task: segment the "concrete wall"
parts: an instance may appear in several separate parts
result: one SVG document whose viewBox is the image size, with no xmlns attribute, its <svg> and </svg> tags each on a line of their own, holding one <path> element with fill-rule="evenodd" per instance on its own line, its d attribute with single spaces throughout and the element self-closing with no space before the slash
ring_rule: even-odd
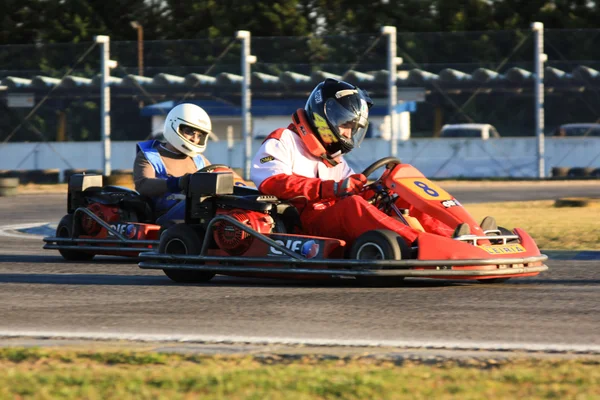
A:
<svg viewBox="0 0 600 400">
<path fill-rule="evenodd" d="M 461 139 L 415 139 L 398 142 L 398 156 L 403 162 L 412 164 L 421 170 L 426 176 L 435 178 L 456 177 L 537 177 L 536 138 L 504 138 L 495 140 Z M 102 142 L 44 142 L 42 143 L 10 143 L 0 144 L 0 170 L 58 169 L 62 170 L 74 168 L 91 169 L 102 169 Z M 551 168 L 556 166 L 567 167 L 600 167 L 600 138 L 549 138 L 545 140 L 546 162 L 546 176 L 550 176 Z M 390 155 L 390 142 L 380 139 L 366 139 L 361 146 L 346 157 L 355 170 L 360 171 L 376 160 Z M 233 147 L 229 148 L 227 140 L 211 141 L 205 154 L 213 163 L 224 163 L 236 168 L 241 168 L 243 163 L 243 145 L 241 141 L 233 141 Z M 135 155 L 135 142 L 112 142 L 112 169 L 131 169 Z M 253 154 L 261 144 L 261 140 L 254 140 Z"/>
</svg>

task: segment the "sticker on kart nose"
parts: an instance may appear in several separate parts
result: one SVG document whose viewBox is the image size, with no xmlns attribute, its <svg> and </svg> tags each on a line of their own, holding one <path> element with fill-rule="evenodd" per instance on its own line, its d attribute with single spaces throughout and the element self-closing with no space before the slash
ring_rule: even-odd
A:
<svg viewBox="0 0 600 400">
<path fill-rule="evenodd" d="M 446 208 L 456 207 L 461 205 L 459 201 L 455 199 L 450 199 L 452 200 L 446 200 L 441 202 L 442 206 L 443 206 Z"/>
<path fill-rule="evenodd" d="M 511 254 L 525 252 L 526 250 L 522 245 L 518 244 L 510 244 L 512 245 L 488 246 L 479 246 L 483 249 L 490 254 Z"/>
<path fill-rule="evenodd" d="M 419 196 L 425 199 L 430 200 L 435 200 L 442 201 L 454 199 L 451 195 L 439 186 L 433 182 L 425 178 L 421 178 L 417 179 L 413 178 L 404 178 L 399 180 L 399 183 L 407 188 Z"/>
<path fill-rule="evenodd" d="M 130 239 L 134 238 L 137 234 L 138 230 L 138 226 L 131 224 L 117 224 L 115 225 L 111 225 L 111 229 L 112 228 L 127 238 Z M 109 231 L 108 234 L 111 236 L 115 236 Z"/>
<path fill-rule="evenodd" d="M 312 239 L 304 239 L 304 240 L 284 238 L 280 237 L 278 238 L 271 236 L 277 243 L 294 252 L 298 253 L 308 259 L 317 258 L 321 258 L 322 254 L 321 250 L 323 246 L 321 245 L 320 241 Z M 270 246 L 268 255 L 280 256 L 285 254 L 273 246 Z"/>
</svg>

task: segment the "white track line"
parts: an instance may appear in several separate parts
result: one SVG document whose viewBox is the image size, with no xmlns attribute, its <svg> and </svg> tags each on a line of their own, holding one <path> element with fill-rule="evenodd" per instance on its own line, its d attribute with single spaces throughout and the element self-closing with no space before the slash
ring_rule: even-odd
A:
<svg viewBox="0 0 600 400">
<path fill-rule="evenodd" d="M 529 343 L 462 342 L 441 341 L 367 340 L 337 339 L 308 339 L 288 337 L 266 337 L 211 335 L 157 334 L 134 334 L 110 332 L 103 333 L 89 332 L 33 331 L 0 331 L 0 339 L 15 338 L 61 339 L 100 340 L 120 340 L 145 342 L 211 343 L 273 345 L 273 344 L 292 345 L 367 347 L 425 348 L 430 349 L 463 350 L 529 351 L 542 352 L 565 352 L 590 353 L 600 353 L 600 345 L 551 344 Z"/>
<path fill-rule="evenodd" d="M 28 229 L 43 226 L 49 224 L 49 222 L 35 222 L 33 223 L 22 224 L 8 225 L 0 226 L 0 236 L 6 237 L 10 237 L 24 239 L 29 239 L 38 240 L 43 239 L 44 235 L 40 235 L 24 233 L 20 232 L 14 232 L 23 229 Z"/>
</svg>

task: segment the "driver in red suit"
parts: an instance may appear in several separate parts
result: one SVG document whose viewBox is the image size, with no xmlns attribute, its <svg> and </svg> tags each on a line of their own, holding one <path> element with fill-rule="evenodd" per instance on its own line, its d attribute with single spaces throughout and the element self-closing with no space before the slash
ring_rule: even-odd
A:
<svg viewBox="0 0 600 400">
<path fill-rule="evenodd" d="M 376 229 L 387 229 L 397 232 L 409 245 L 414 243 L 420 232 L 397 219 L 384 213 L 369 203 L 361 196 L 352 196 L 360 193 L 368 180 L 365 176 L 352 170 L 342 156 L 359 147 L 367 131 L 369 109 L 373 104 L 366 92 L 349 83 L 332 79 L 327 79 L 315 87 L 307 101 L 304 109 L 299 109 L 292 115 L 292 123 L 286 128 L 277 129 L 268 136 L 253 159 L 250 178 L 261 192 L 294 202 L 301 212 L 301 221 L 304 233 L 317 236 L 335 237 L 351 243 L 365 232 Z M 450 237 L 469 234 L 469 227 L 466 223 L 452 228 L 404 203 L 400 198 L 396 204 L 401 208 L 408 208 L 412 216 L 417 218 L 426 231 Z"/>
</svg>

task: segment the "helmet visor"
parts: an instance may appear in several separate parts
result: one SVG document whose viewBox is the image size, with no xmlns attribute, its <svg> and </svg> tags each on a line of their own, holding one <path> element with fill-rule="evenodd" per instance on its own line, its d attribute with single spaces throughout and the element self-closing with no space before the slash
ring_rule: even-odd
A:
<svg viewBox="0 0 600 400">
<path fill-rule="evenodd" d="M 350 102 L 346 102 L 345 106 L 335 99 L 331 98 L 326 101 L 325 108 L 325 112 L 327 119 L 336 135 L 341 140 L 355 147 L 359 147 L 366 134 L 369 122 L 368 117 L 368 106 L 365 100 L 361 98 L 356 101 Z"/>
<path fill-rule="evenodd" d="M 198 142 L 197 144 L 201 146 L 205 146 L 207 139 L 211 132 L 206 132 L 198 128 L 189 125 L 181 124 L 179 126 L 179 132 L 182 137 L 193 144 L 196 144 L 196 140 Z"/>
</svg>

